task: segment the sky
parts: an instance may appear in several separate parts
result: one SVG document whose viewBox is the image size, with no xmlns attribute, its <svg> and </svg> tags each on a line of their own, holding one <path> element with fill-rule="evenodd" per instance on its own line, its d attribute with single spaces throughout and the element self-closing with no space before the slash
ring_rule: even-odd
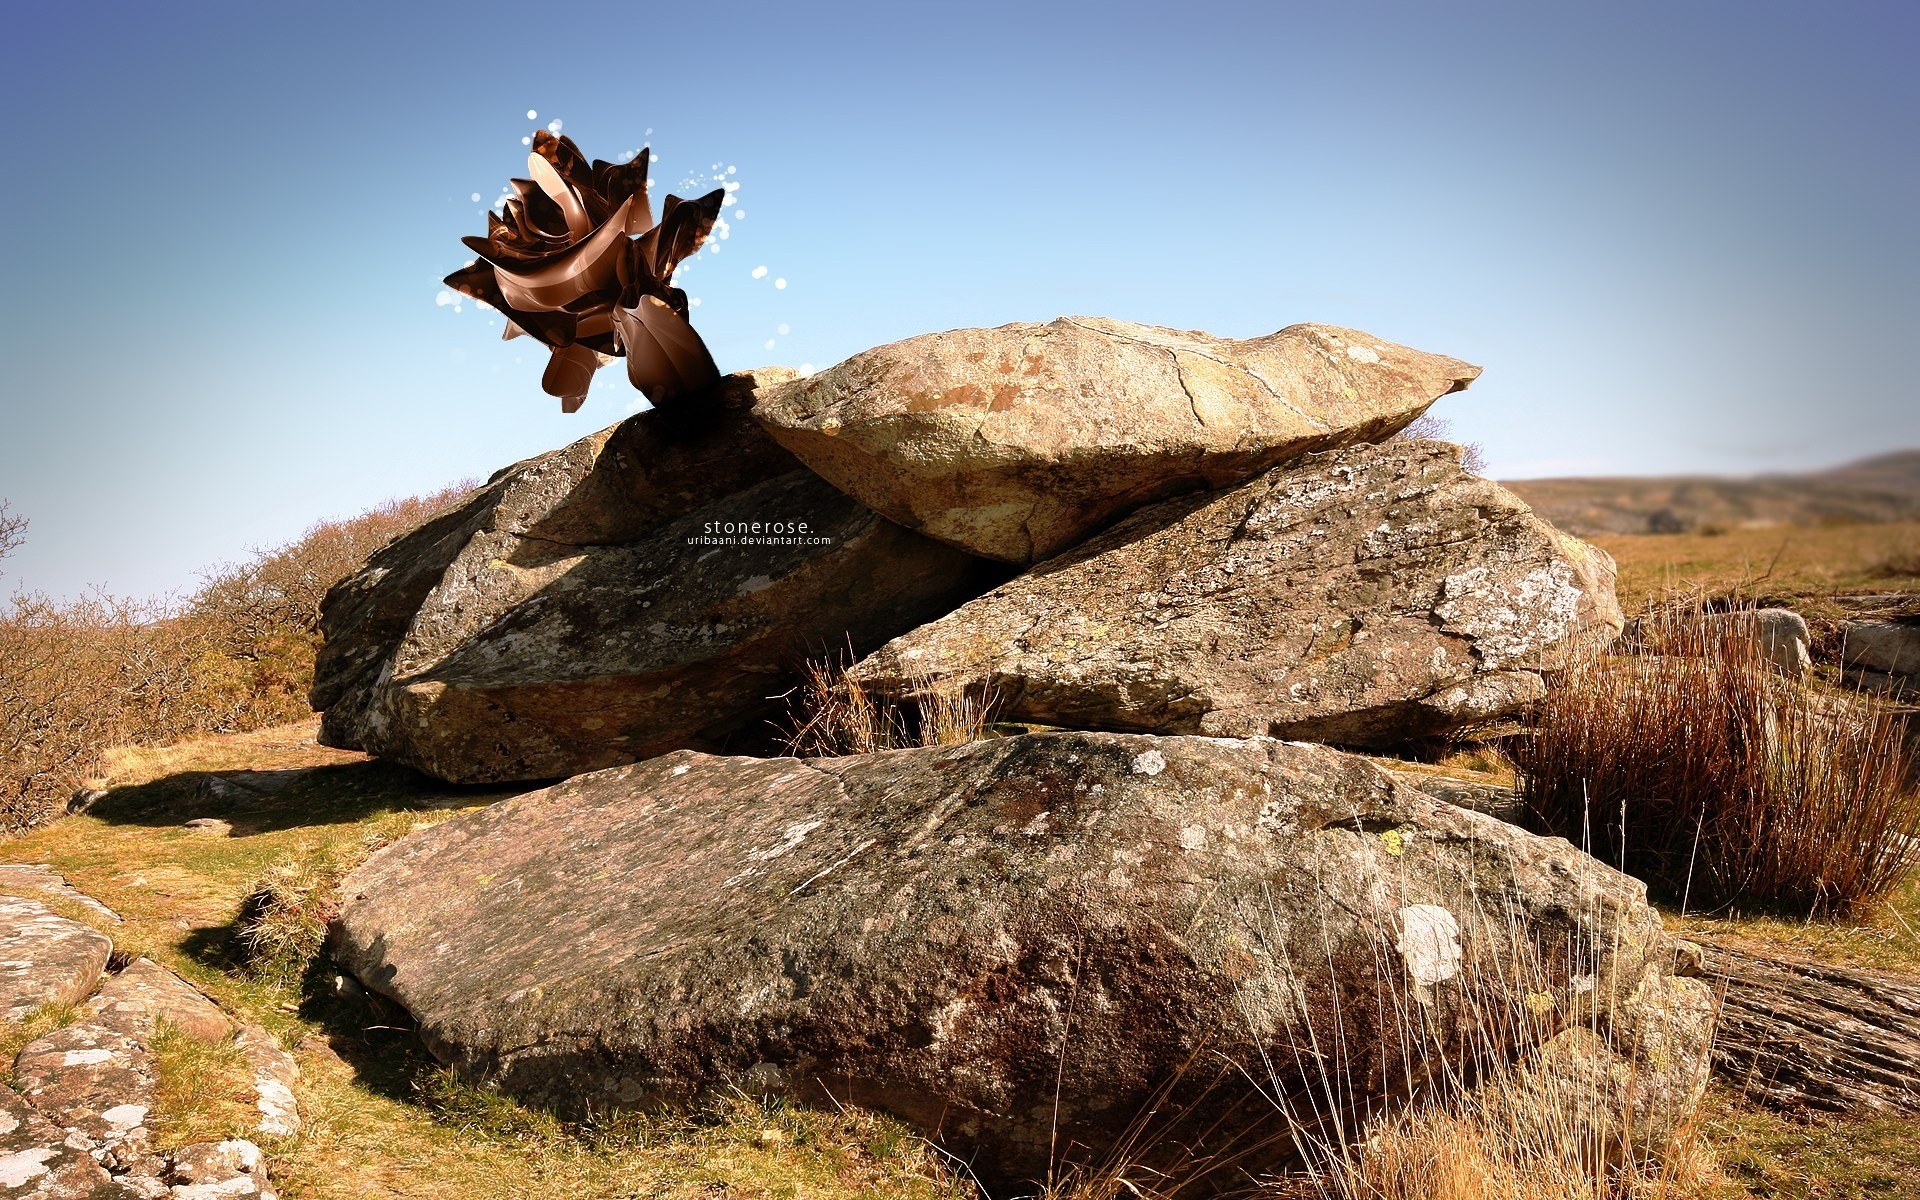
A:
<svg viewBox="0 0 1920 1200">
<path fill-rule="evenodd" d="M 1919 6 L 1903 3 L 1389 3 L 813 4 L 187 3 L 18 6 L 0 48 L 0 102 L 17 132 L 0 208 L 0 497 L 32 524 L 0 587 L 147 596 L 190 590 L 203 569 L 294 538 L 312 523 L 493 471 L 617 421 L 637 405 L 620 369 L 603 371 L 583 411 L 567 417 L 540 389 L 541 348 L 499 339 L 498 317 L 442 293 L 509 176 L 525 174 L 525 137 L 554 120 L 592 157 L 652 147 L 656 198 L 735 183 L 726 228 L 680 280 L 702 302 L 692 315 L 724 371 L 771 363 L 824 368 L 870 346 L 929 331 L 1089 313 L 1243 338 L 1314 320 L 1483 364 L 1481 380 L 1434 410 L 1484 449 L 1493 476 L 1791 471 L 1920 444 L 1911 355 L 1920 317 Z"/>
</svg>

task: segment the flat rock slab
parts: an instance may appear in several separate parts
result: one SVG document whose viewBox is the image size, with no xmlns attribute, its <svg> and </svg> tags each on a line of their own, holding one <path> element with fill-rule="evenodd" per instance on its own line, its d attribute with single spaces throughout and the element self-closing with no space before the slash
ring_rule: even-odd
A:
<svg viewBox="0 0 1920 1200">
<path fill-rule="evenodd" d="M 130 1200 L 135 1194 L 111 1179 L 105 1169 L 91 1156 L 86 1139 L 54 1127 L 15 1091 L 0 1084 L 0 1195 L 10 1200 Z"/>
<path fill-rule="evenodd" d="M 93 992 L 113 950 L 111 940 L 93 928 L 54 913 L 38 900 L 0 895 L 0 1010 L 9 1020 L 20 1021 L 39 1006 L 77 1003 Z"/>
<path fill-rule="evenodd" d="M 1389 746 L 1506 713 L 1545 694 L 1540 672 L 1609 643 L 1622 629 L 1610 556 L 1554 530 L 1507 490 L 1462 469 L 1457 446 L 1409 439 L 1315 455 L 1224 492 L 1165 501 L 942 617 L 895 639 L 856 666 L 854 676 L 882 693 L 907 694 L 934 688 L 994 693 L 1004 719 L 1067 727 L 1234 736 L 1267 735 L 1353 746 Z"/>
<path fill-rule="evenodd" d="M 1277 740 L 1057 733 L 833 759 L 742 759 L 685 752 L 581 777 L 418 831 L 377 854 L 345 880 L 335 953 L 364 983 L 405 1005 L 436 1055 L 528 1097 L 571 1107 L 690 1101 L 708 1089 L 738 1087 L 890 1109 L 951 1146 L 996 1187 L 1040 1176 L 1053 1149 L 1076 1161 L 1104 1153 L 1151 1101 L 1168 1117 L 1168 1152 L 1205 1127 L 1210 1152 L 1284 1160 L 1286 1146 L 1235 1139 L 1275 1125 L 1271 1107 L 1240 1084 L 1239 1068 L 1286 1090 L 1311 1078 L 1299 1047 L 1340 1043 L 1360 1070 L 1351 1085 L 1370 1096 L 1413 1083 L 1433 1047 L 1402 1048 L 1395 1030 L 1407 1016 L 1445 1045 L 1488 971 L 1510 970 L 1519 942 L 1552 948 L 1537 985 L 1553 1018 L 1592 1027 L 1623 1052 L 1645 1033 L 1647 996 L 1675 996 L 1694 1019 L 1644 1071 L 1671 1122 L 1704 1088 L 1711 997 L 1697 981 L 1667 979 L 1671 950 L 1641 886 L 1567 845 L 1431 799 L 1354 755 Z"/>
<path fill-rule="evenodd" d="M 0 864 L 0 896 L 45 896 L 76 905 L 112 923 L 119 923 L 122 919 L 116 912 L 93 897 L 73 887 L 65 877 L 45 864 L 17 864 Z"/>
<path fill-rule="evenodd" d="M 1264 337 L 1238 340 L 1090 316 L 923 335 L 864 352 L 826 371 L 761 391 L 752 413 L 786 449 L 824 477 L 891 520 L 969 552 L 1018 564 L 1046 559 L 1140 505 L 1183 491 L 1232 485 L 1309 451 L 1387 437 L 1414 419 L 1441 395 L 1467 387 L 1480 368 L 1329 325 L 1296 325 Z"/>
</svg>

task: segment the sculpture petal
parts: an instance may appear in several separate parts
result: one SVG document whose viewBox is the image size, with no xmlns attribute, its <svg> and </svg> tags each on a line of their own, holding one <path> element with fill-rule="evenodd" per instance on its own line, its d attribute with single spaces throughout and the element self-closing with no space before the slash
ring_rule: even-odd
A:
<svg viewBox="0 0 1920 1200">
<path fill-rule="evenodd" d="M 542 380 L 543 390 L 561 399 L 563 412 L 570 413 L 577 411 L 585 399 L 593 376 L 600 364 L 600 357 L 593 350 L 577 345 L 554 349 Z"/>
<path fill-rule="evenodd" d="M 517 310 L 507 303 L 500 289 L 495 268 L 489 262 L 479 261 L 449 275 L 442 281 L 449 287 L 501 311 L 507 321 L 509 332 L 503 336 L 511 337 L 515 328 L 552 347 L 570 346 L 576 339 L 576 316 L 567 313 L 528 312 Z"/>
<path fill-rule="evenodd" d="M 698 333 L 665 302 L 652 295 L 641 295 L 636 307 L 615 309 L 613 316 L 627 357 L 629 381 L 657 407 L 667 407 L 684 398 L 703 392 L 718 382 L 719 371 Z"/>
<path fill-rule="evenodd" d="M 560 211 L 570 236 L 577 239 L 586 237 L 593 227 L 583 201 L 546 159 L 536 153 L 529 153 L 528 160 L 530 176 Z"/>
<path fill-rule="evenodd" d="M 653 272 L 662 283 L 668 282 L 678 264 L 698 251 L 717 220 L 725 195 L 724 189 L 716 189 L 698 200 L 688 201 L 672 195 L 666 199 L 660 225 L 660 233 L 652 255 Z"/>
</svg>

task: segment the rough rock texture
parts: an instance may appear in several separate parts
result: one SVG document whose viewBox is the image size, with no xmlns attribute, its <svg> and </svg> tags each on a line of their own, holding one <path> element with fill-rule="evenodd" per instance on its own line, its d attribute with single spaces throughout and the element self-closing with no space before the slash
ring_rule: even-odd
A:
<svg viewBox="0 0 1920 1200">
<path fill-rule="evenodd" d="M 163 1022 L 205 1042 L 233 1039 L 251 1067 L 260 1134 L 287 1136 L 298 1132 L 301 1123 L 291 1084 L 298 1074 L 293 1059 L 267 1035 L 253 1026 L 236 1026 L 211 1000 L 183 980 L 144 957 L 100 979 L 109 951 L 67 931 L 55 937 L 45 909 L 35 902 L 0 900 L 0 946 L 21 958 L 6 960 L 19 978 L 46 979 L 55 972 L 76 981 L 41 1003 L 83 1001 L 80 1020 L 26 1044 L 10 1067 L 19 1092 L 0 1089 L 0 1195 L 31 1197 L 112 1197 L 122 1200 L 273 1198 L 258 1147 L 244 1141 L 192 1146 L 163 1155 L 154 1151 L 149 1126 L 156 1097 L 154 1039 Z M 0 864 L 0 879 L 6 887 L 38 890 L 118 920 L 110 911 L 42 865 Z M 14 1009 L 15 1020 L 33 1007 Z"/>
<path fill-rule="evenodd" d="M 104 981 L 96 994 L 84 1007 L 97 1023 L 118 1032 L 142 1039 L 150 1039 L 158 1022 L 165 1020 L 193 1038 L 207 1042 L 219 1042 L 234 1032 L 233 1022 L 217 1006 L 193 986 L 148 959 L 140 957 Z"/>
<path fill-rule="evenodd" d="M 1285 1158 L 1287 1148 L 1235 1139 L 1276 1122 L 1267 1100 L 1249 1100 L 1238 1070 L 1286 1090 L 1313 1079 L 1302 1047 L 1342 1041 L 1361 1097 L 1413 1084 L 1469 1019 L 1468 997 L 1512 964 L 1516 937 L 1544 949 L 1540 977 L 1556 1021 L 1593 1026 L 1623 1055 L 1669 1021 L 1647 999 L 1658 994 L 1694 1033 L 1668 1057 L 1685 1084 L 1662 1093 L 1683 1110 L 1704 1084 L 1709 994 L 1697 981 L 1666 979 L 1672 951 L 1640 886 L 1568 846 L 1429 798 L 1354 755 L 1277 740 L 1057 733 L 833 759 L 744 759 L 685 752 L 573 779 L 412 834 L 377 854 L 345 881 L 334 951 L 368 985 L 407 1006 L 436 1054 L 522 1094 L 568 1105 L 678 1101 L 727 1085 L 889 1108 L 947 1142 L 996 1186 L 1043 1173 L 1054 1123 L 1066 1157 L 1098 1155 L 1166 1085 L 1176 1092 L 1159 1106 L 1168 1148 L 1204 1125 L 1214 1162 Z M 1410 1079 L 1401 1077 L 1401 1028 L 1414 1029 Z"/>
<path fill-rule="evenodd" d="M 36 900 L 0 895 L 0 1014 L 9 1020 L 20 1021 L 36 1007 L 48 1004 L 73 1004 L 87 997 L 95 988 L 111 954 L 113 944 L 106 936 L 87 926 L 55 914 Z"/>
<path fill-rule="evenodd" d="M 128 1200 L 134 1194 L 115 1182 L 91 1156 L 86 1139 L 53 1126 L 12 1089 L 0 1085 L 0 1194 L 11 1200 Z"/>
<path fill-rule="evenodd" d="M 924 335 L 868 350 L 827 371 L 763 392 L 753 414 L 805 464 L 890 519 L 973 553 L 1018 564 L 1049 558 L 1133 508 L 1180 492 L 1235 484 L 1304 453 L 1387 436 L 1413 420 L 1440 396 L 1466 387 L 1480 372 L 1476 366 L 1384 342 L 1360 331 L 1300 324 L 1263 337 L 1239 341 L 1101 318 L 1078 317 Z"/>
<path fill-rule="evenodd" d="M 1747 1095 L 1781 1107 L 1856 1112 L 1920 1111 L 1920 983 L 1909 976 L 1779 955 L 1756 946 L 1704 945 L 1703 970 L 1709 979 L 1724 983 L 1724 997 L 1713 1048 L 1716 1072 Z"/>
<path fill-rule="evenodd" d="M 81 1135 L 100 1150 L 100 1159 L 115 1175 L 155 1176 L 165 1167 L 153 1151 L 148 1121 L 152 1111 L 156 1086 L 152 1052 L 143 1040 L 95 1021 L 83 1021 L 39 1038 L 22 1049 L 14 1064 L 14 1077 L 21 1094 L 58 1127 Z"/>
<path fill-rule="evenodd" d="M 172 1200 L 277 1200 L 277 1194 L 269 1185 L 264 1155 L 256 1144 L 243 1138 L 212 1143 L 196 1143 L 173 1152 L 166 1180 L 172 1186 L 168 1193 Z"/>
<path fill-rule="evenodd" d="M 1846 623 L 1843 630 L 1842 658 L 1845 666 L 1890 675 L 1920 676 L 1920 621 L 1857 620 Z"/>
<path fill-rule="evenodd" d="M 858 664 L 853 674 L 883 692 L 901 693 L 929 686 L 994 690 L 1004 719 L 1076 727 L 1239 736 L 1259 734 L 1360 746 L 1395 744 L 1494 716 L 1544 694 L 1540 672 L 1609 642 L 1622 628 L 1611 557 L 1542 523 L 1511 492 L 1462 470 L 1457 446 L 1409 439 L 1319 454 L 1224 492 L 1165 501 L 939 619 L 905 634 Z"/>
<path fill-rule="evenodd" d="M 849 642 L 867 648 L 987 587 L 981 562 L 886 522 L 799 466 L 745 416 L 753 382 L 784 376 L 731 377 L 726 402 L 698 427 L 652 412 L 500 473 L 462 508 L 383 548 L 327 597 L 313 700 L 325 713 L 322 741 L 388 756 L 455 783 L 552 778 L 762 730 L 800 657 Z M 803 522 L 828 544 L 721 546 L 695 542 L 717 522 Z"/>
</svg>

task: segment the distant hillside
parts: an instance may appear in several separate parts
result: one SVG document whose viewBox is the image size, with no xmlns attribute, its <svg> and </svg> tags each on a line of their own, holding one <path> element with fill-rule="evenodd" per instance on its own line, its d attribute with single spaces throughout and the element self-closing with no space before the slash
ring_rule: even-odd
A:
<svg viewBox="0 0 1920 1200">
<path fill-rule="evenodd" d="M 1598 533 L 1669 533 L 1792 525 L 1920 519 L 1920 449 L 1894 452 L 1819 472 L 1741 477 L 1690 476 L 1538 479 L 1505 482 L 1507 486 L 1560 528 L 1582 536 Z"/>
</svg>

